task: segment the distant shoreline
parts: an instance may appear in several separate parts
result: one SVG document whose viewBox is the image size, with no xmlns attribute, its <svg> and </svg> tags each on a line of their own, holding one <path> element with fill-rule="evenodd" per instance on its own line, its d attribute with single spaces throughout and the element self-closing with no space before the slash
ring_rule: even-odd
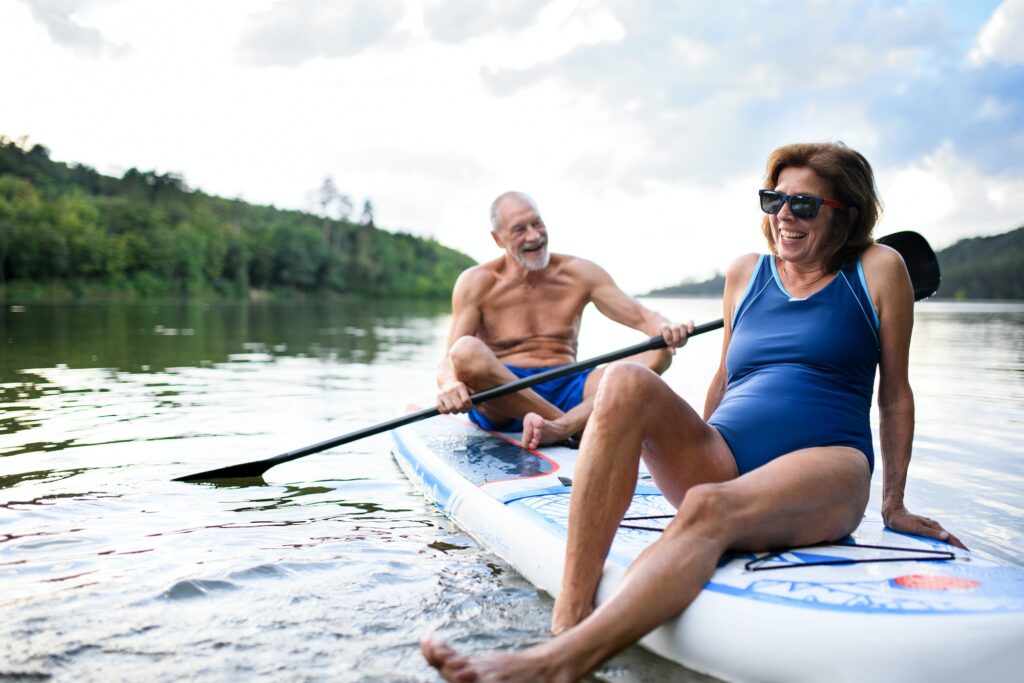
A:
<svg viewBox="0 0 1024 683">
<path fill-rule="evenodd" d="M 1001 234 L 963 239 L 936 253 L 942 275 L 937 295 L 931 299 L 954 301 L 1024 301 L 1024 226 Z M 724 275 L 717 274 L 712 278 L 699 282 L 686 282 L 673 286 L 656 289 L 638 296 L 657 298 L 681 296 L 702 297 L 720 296 L 724 288 Z"/>
</svg>

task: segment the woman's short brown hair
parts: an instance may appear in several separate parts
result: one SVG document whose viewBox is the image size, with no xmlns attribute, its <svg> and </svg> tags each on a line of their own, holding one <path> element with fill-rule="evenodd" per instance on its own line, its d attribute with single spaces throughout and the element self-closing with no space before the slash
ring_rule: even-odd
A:
<svg viewBox="0 0 1024 683">
<path fill-rule="evenodd" d="M 827 272 L 834 272 L 855 261 L 874 241 L 872 233 L 882 209 L 875 184 L 872 168 L 864 156 L 840 142 L 832 143 L 799 143 L 786 145 L 775 150 L 768 159 L 764 183 L 765 189 L 775 189 L 782 171 L 790 167 L 811 169 L 829 185 L 829 196 L 857 210 L 834 210 L 830 233 L 825 244 L 825 268 Z M 771 252 L 777 255 L 777 248 L 770 227 L 769 216 L 765 215 L 762 220 L 762 231 L 768 241 Z"/>
</svg>

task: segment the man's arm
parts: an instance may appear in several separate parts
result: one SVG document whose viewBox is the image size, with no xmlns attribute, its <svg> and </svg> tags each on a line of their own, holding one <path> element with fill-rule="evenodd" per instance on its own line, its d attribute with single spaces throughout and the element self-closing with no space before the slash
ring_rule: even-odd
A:
<svg viewBox="0 0 1024 683">
<path fill-rule="evenodd" d="M 475 266 L 461 274 L 453 288 L 452 301 L 452 318 L 443 358 L 438 365 L 437 384 L 441 391 L 437 398 L 437 408 L 441 413 L 466 412 L 472 407 L 469 389 L 456 376 L 450 353 L 457 340 L 466 336 L 475 336 L 480 326 L 482 315 L 480 305 L 480 297 L 485 285 L 484 280 L 488 275 Z"/>
<path fill-rule="evenodd" d="M 689 331 L 693 327 L 692 323 L 686 324 L 675 323 L 659 313 L 643 306 L 639 301 L 622 291 L 607 272 L 595 263 L 579 258 L 580 279 L 589 285 L 590 299 L 602 314 L 614 321 L 645 333 L 649 336 L 662 335 L 669 345 L 669 353 L 674 353 L 674 349 L 685 344 Z"/>
</svg>

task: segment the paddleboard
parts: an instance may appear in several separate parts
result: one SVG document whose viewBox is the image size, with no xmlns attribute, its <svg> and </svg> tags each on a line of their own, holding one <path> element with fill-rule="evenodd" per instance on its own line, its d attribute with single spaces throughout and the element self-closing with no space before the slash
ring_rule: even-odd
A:
<svg viewBox="0 0 1024 683">
<path fill-rule="evenodd" d="M 834 545 L 792 549 L 779 554 L 730 554 L 723 558 L 715 574 L 695 601 L 678 617 L 649 634 L 640 643 L 657 654 L 697 671 L 729 681 L 851 682 L 1024 681 L 1024 571 L 994 563 L 944 543 L 888 531 L 878 517 L 867 516 L 854 535 Z M 510 435 L 484 431 L 459 416 L 444 416 L 404 426 L 393 432 L 396 460 L 413 483 L 457 524 L 548 594 L 557 596 L 563 567 L 571 484 L 578 451 L 559 446 L 526 451 Z M 630 564 L 644 548 L 656 540 L 674 511 L 643 469 L 631 505 L 611 547 L 596 602 L 608 600 Z"/>
</svg>

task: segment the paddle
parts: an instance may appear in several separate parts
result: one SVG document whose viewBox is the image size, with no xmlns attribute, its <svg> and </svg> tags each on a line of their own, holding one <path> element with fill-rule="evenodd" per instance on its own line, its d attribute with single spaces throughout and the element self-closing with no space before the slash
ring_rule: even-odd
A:
<svg viewBox="0 0 1024 683">
<path fill-rule="evenodd" d="M 925 238 L 918 233 L 911 231 L 901 231 L 879 238 L 878 242 L 894 249 L 900 253 L 908 269 L 914 290 L 915 301 L 919 301 L 935 294 L 939 287 L 941 276 L 939 264 L 936 256 Z"/>
<path fill-rule="evenodd" d="M 173 481 L 195 482 L 258 477 L 274 466 L 384 432 L 441 414 L 435 406 L 273 457 L 183 476 Z M 472 403 L 478 404 L 528 388 L 545 381 L 555 379 L 647 351 L 667 347 L 662 336 L 655 336 L 638 344 L 524 378 L 471 395 Z M 915 293 L 915 300 L 926 298 L 937 291 L 940 278 L 938 263 L 934 253 L 924 238 L 919 234 L 907 231 L 892 234 L 877 240 L 900 252 L 908 266 Z M 696 326 L 690 337 L 722 328 L 724 324 L 722 319 Z"/>
</svg>

